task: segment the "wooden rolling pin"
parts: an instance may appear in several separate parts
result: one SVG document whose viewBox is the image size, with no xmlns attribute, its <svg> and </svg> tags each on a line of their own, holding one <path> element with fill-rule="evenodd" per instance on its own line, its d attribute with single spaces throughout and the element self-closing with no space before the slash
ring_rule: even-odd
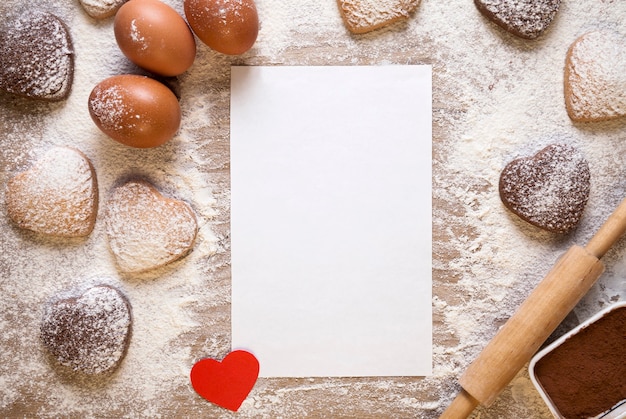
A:
<svg viewBox="0 0 626 419">
<path fill-rule="evenodd" d="M 516 311 L 463 374 L 459 380 L 462 390 L 443 413 L 440 419 L 454 419 L 467 418 L 478 405 L 490 406 L 499 394 L 530 359 L 544 342 L 592 286 L 604 270 L 603 263 L 599 260 L 626 231 L 626 200 L 625 198 L 589 242 L 585 248 L 575 245 L 568 250 Z"/>
</svg>

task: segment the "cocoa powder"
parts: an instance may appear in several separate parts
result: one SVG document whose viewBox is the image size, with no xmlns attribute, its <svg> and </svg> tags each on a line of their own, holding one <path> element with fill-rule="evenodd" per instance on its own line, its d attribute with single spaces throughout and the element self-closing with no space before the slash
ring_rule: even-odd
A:
<svg viewBox="0 0 626 419">
<path fill-rule="evenodd" d="M 539 360 L 534 367 L 536 377 L 546 393 L 564 418 L 592 418 L 610 409 L 626 398 L 626 325 L 626 305 L 612 310 L 593 323 L 582 329 Z"/>
</svg>

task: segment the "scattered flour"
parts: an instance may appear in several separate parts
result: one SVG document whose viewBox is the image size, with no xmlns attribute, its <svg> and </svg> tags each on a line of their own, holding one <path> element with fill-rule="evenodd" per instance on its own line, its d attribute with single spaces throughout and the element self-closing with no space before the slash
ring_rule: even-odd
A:
<svg viewBox="0 0 626 419">
<path fill-rule="evenodd" d="M 1 355 L 4 362 L 0 367 L 0 411 L 6 416 L 23 416 L 25 411 L 40 417 L 76 416 L 155 417 L 195 416 L 216 417 L 229 415 L 196 396 L 189 384 L 188 373 L 194 362 L 204 356 L 219 357 L 230 351 L 230 332 L 228 128 L 229 65 L 346 65 L 429 64 L 433 65 L 433 262 L 434 374 L 423 378 L 316 378 L 259 380 L 237 414 L 241 418 L 306 417 L 437 417 L 459 390 L 456 379 L 564 251 L 573 243 L 584 244 L 624 196 L 626 141 L 619 120 L 586 126 L 573 125 L 566 113 L 563 96 L 563 70 L 567 48 L 581 34 L 600 27 L 626 33 L 626 2 L 563 2 L 548 34 L 535 41 L 523 41 L 489 25 L 471 2 L 423 2 L 406 22 L 363 35 L 351 35 L 343 23 L 336 2 L 287 2 L 279 0 L 257 0 L 261 28 L 254 48 L 242 57 L 224 57 L 199 44 L 195 64 L 173 84 L 181 98 L 182 128 L 172 141 L 156 149 L 132 151 L 102 135 L 89 119 L 86 99 L 94 85 L 110 75 L 139 71 L 116 48 L 110 20 L 93 23 L 70 1 L 46 5 L 67 22 L 73 37 L 77 61 L 72 95 L 60 104 L 32 104 L 2 95 L 0 185 L 4 185 L 13 173 L 26 167 L 40 146 L 73 144 L 93 161 L 104 199 L 120 179 L 136 174 L 151 181 L 165 194 L 189 203 L 198 216 L 199 230 L 196 246 L 186 258 L 153 272 L 137 275 L 120 275 L 110 254 L 101 218 L 88 238 L 72 242 L 45 239 L 20 231 L 0 217 L 2 254 L 0 258 Z M 37 336 L 43 305 L 52 294 L 93 277 L 105 277 L 128 296 L 133 308 L 133 332 L 127 354 L 117 372 L 105 381 L 80 384 L 60 378 L 46 361 Z M 514 158 L 529 155 L 547 144 L 565 139 L 577 147 L 589 162 L 592 182 L 589 200 L 578 228 L 565 238 L 540 231 L 511 216 L 499 200 L 497 184 L 501 169 Z M 605 256 L 607 271 L 574 311 L 575 320 L 584 320 L 609 303 L 626 298 L 624 240 Z M 551 417 L 523 370 L 490 409 L 477 409 L 476 418 L 522 417 L 546 419 Z M 0 11 L 22 8 L 19 0 L 7 0 L 0 5 Z M 167 1 L 181 14 L 182 2 Z"/>
</svg>

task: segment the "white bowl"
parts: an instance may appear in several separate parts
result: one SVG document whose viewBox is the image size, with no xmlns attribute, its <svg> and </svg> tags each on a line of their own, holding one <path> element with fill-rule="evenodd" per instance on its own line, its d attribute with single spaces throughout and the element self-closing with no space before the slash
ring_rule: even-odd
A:
<svg viewBox="0 0 626 419">
<path fill-rule="evenodd" d="M 595 322 L 611 311 L 621 307 L 626 307 L 626 302 L 619 302 L 608 307 L 598 313 L 586 321 L 582 323 L 537 353 L 531 360 L 529 364 L 529 372 L 531 380 L 555 418 L 560 419 L 566 419 L 560 412 L 551 399 L 550 396 L 542 386 L 535 373 L 535 366 L 538 361 L 546 355 L 553 351 L 571 337 L 575 335 L 583 329 Z M 626 400 L 624 400 L 603 413 L 591 419 L 619 419 L 626 418 Z"/>
</svg>

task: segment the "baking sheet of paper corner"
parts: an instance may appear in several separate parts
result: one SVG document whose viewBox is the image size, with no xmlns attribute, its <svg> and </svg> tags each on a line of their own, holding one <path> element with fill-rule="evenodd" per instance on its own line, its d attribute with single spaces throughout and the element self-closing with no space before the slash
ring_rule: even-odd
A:
<svg viewBox="0 0 626 419">
<path fill-rule="evenodd" d="M 260 360 L 260 377 L 422 376 L 432 374 L 431 257 L 431 149 L 432 91 L 430 66 L 391 65 L 385 66 L 319 67 L 231 67 L 231 177 L 232 347 L 250 350 Z"/>
</svg>

